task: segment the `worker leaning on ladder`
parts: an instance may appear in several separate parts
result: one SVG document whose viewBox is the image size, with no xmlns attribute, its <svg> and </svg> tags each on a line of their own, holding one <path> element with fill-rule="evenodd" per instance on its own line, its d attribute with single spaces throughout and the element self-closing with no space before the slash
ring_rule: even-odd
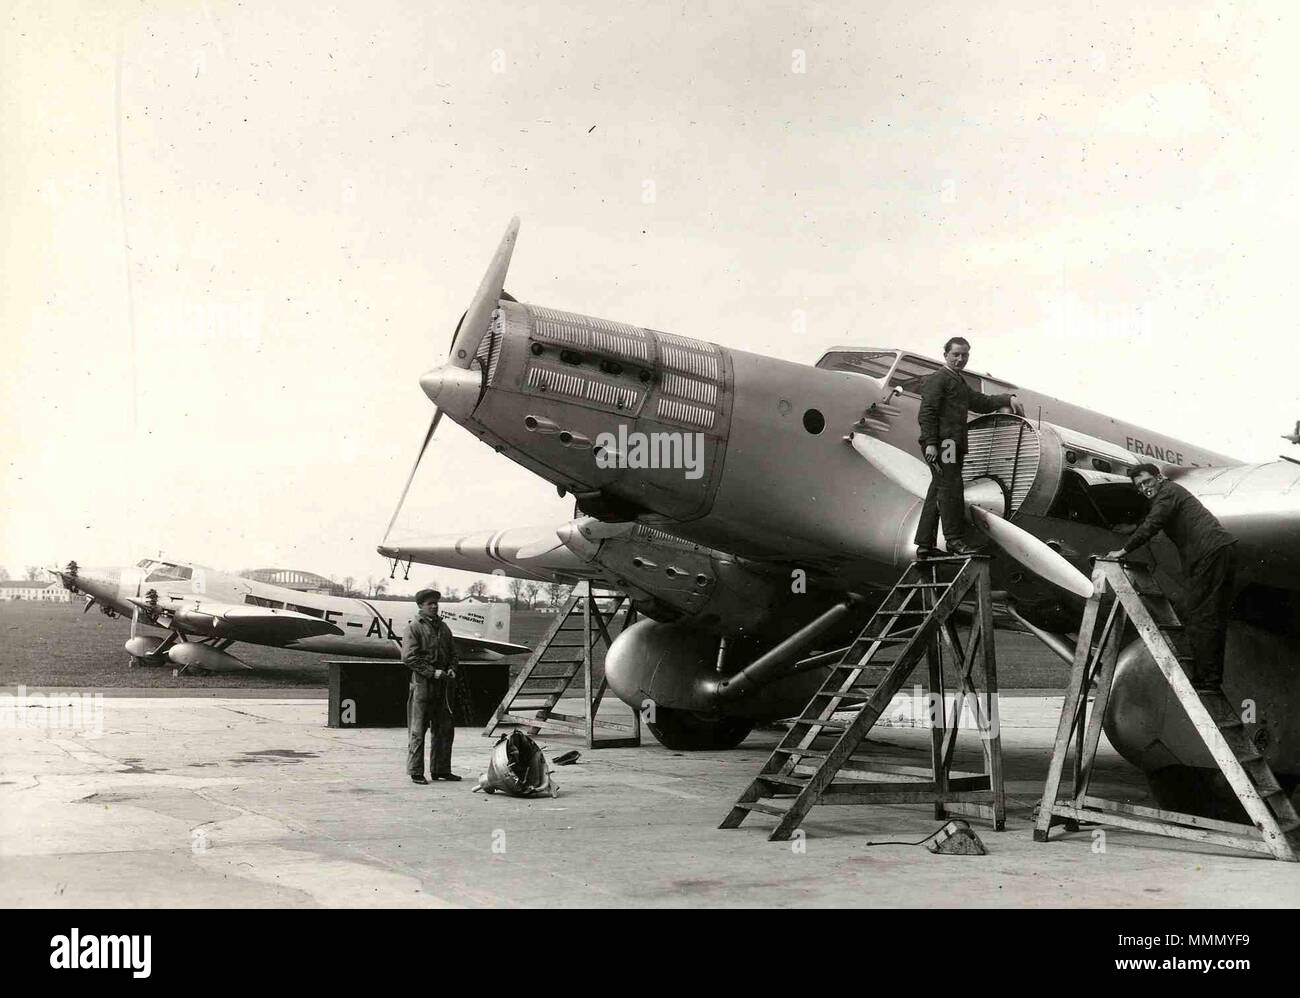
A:
<svg viewBox="0 0 1300 998">
<path fill-rule="evenodd" d="M 451 631 L 438 613 L 440 592 L 425 588 L 414 596 L 420 612 L 408 623 L 403 639 L 402 663 L 412 672 L 407 705 L 408 727 L 407 771 L 414 783 L 426 784 L 423 759 L 426 727 L 430 732 L 429 775 L 432 780 L 458 781 L 462 778 L 451 772 L 451 758 L 454 729 L 457 654 Z"/>
<path fill-rule="evenodd" d="M 1221 692 L 1228 617 L 1234 593 L 1236 571 L 1235 538 L 1224 529 L 1214 515 L 1186 489 L 1164 477 L 1157 466 L 1145 462 L 1129 470 L 1129 478 L 1152 503 L 1146 517 L 1131 534 L 1123 548 L 1109 553 L 1109 557 L 1119 558 L 1143 546 L 1162 530 L 1177 548 L 1187 582 L 1183 623 L 1193 660 L 1192 684 L 1198 692 Z"/>
</svg>

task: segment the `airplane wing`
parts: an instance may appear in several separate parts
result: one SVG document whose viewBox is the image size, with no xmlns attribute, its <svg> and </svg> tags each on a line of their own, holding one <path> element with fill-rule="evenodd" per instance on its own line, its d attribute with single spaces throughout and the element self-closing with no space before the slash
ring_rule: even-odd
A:
<svg viewBox="0 0 1300 998">
<path fill-rule="evenodd" d="M 344 632 L 337 625 L 318 617 L 295 611 L 247 605 L 237 605 L 202 599 L 179 606 L 153 607 L 145 600 L 132 597 L 132 601 L 147 616 L 168 628 L 175 627 L 183 631 L 257 644 L 280 645 L 294 640 L 321 635 L 340 635 Z"/>
<path fill-rule="evenodd" d="M 441 535 L 436 537 L 383 543 L 377 549 L 383 557 L 484 574 L 496 574 L 537 581 L 559 581 L 570 583 L 593 579 L 604 580 L 600 570 L 558 542 L 556 532 L 563 524 Z M 539 546 L 547 549 L 544 555 L 529 557 L 529 550 Z"/>
<path fill-rule="evenodd" d="M 1179 479 L 1219 520 L 1223 527 L 1240 542 L 1242 555 L 1252 577 L 1268 585 L 1291 590 L 1300 589 L 1300 465 L 1282 459 L 1268 464 L 1217 469 L 1197 469 Z"/>
</svg>

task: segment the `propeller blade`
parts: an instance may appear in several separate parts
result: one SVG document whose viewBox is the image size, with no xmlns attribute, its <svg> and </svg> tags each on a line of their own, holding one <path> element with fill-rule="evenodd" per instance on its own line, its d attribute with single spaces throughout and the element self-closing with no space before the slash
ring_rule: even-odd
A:
<svg viewBox="0 0 1300 998">
<path fill-rule="evenodd" d="M 931 472 L 923 461 L 875 437 L 856 432 L 850 437 L 853 448 L 874 467 L 897 485 L 918 498 L 924 498 L 930 486 Z"/>
<path fill-rule="evenodd" d="M 972 519 L 1010 556 L 1040 577 L 1085 599 L 1094 595 L 1091 581 L 1057 552 L 1035 536 L 977 505 L 973 505 L 968 508 Z"/>
<path fill-rule="evenodd" d="M 381 546 L 385 543 L 400 512 L 416 472 L 429 444 L 432 439 L 442 417 L 442 409 L 435 409 L 434 415 L 429 426 L 422 444 L 400 495 L 397 505 L 386 529 Z"/>
<path fill-rule="evenodd" d="M 468 368 L 487 331 L 492 313 L 502 296 L 506 274 L 508 270 L 519 229 L 519 220 L 517 216 L 512 218 L 472 301 L 461 321 L 449 355 L 449 364 L 455 367 Z"/>
<path fill-rule="evenodd" d="M 1038 538 L 995 514 L 990 509 L 1000 510 L 1005 503 L 1000 488 L 990 480 L 973 482 L 964 492 L 972 519 L 1011 557 L 1046 580 L 1086 599 L 1092 595 L 1093 588 L 1090 580 L 1063 557 Z M 855 450 L 886 477 L 914 496 L 923 499 L 929 487 L 930 471 L 921 460 L 877 438 L 854 432 L 851 442 Z"/>
</svg>

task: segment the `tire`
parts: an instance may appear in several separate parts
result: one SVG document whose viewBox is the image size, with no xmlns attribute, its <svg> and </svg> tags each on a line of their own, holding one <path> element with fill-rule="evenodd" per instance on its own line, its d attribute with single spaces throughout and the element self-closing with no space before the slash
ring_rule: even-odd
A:
<svg viewBox="0 0 1300 998">
<path fill-rule="evenodd" d="M 753 728 L 753 721 L 739 718 L 706 718 L 689 711 L 659 706 L 655 708 L 655 722 L 647 722 L 647 726 L 656 739 L 667 749 L 681 751 L 722 750 L 735 748 L 743 742 Z"/>
</svg>

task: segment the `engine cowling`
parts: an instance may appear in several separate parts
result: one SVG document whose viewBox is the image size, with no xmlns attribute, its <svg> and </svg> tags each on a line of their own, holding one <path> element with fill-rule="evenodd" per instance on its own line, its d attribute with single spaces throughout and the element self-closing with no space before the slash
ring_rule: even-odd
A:
<svg viewBox="0 0 1300 998">
<path fill-rule="evenodd" d="M 1242 710 L 1245 732 L 1276 774 L 1300 776 L 1300 722 L 1294 708 L 1300 701 L 1300 675 L 1292 666 L 1300 657 L 1300 638 L 1272 633 L 1246 623 L 1234 622 L 1229 627 L 1225 659 L 1224 692 L 1229 702 Z M 1214 761 L 1140 639 L 1124 648 L 1118 661 L 1104 728 L 1109 741 L 1125 759 L 1149 773 L 1175 765 L 1215 770 Z"/>
</svg>

